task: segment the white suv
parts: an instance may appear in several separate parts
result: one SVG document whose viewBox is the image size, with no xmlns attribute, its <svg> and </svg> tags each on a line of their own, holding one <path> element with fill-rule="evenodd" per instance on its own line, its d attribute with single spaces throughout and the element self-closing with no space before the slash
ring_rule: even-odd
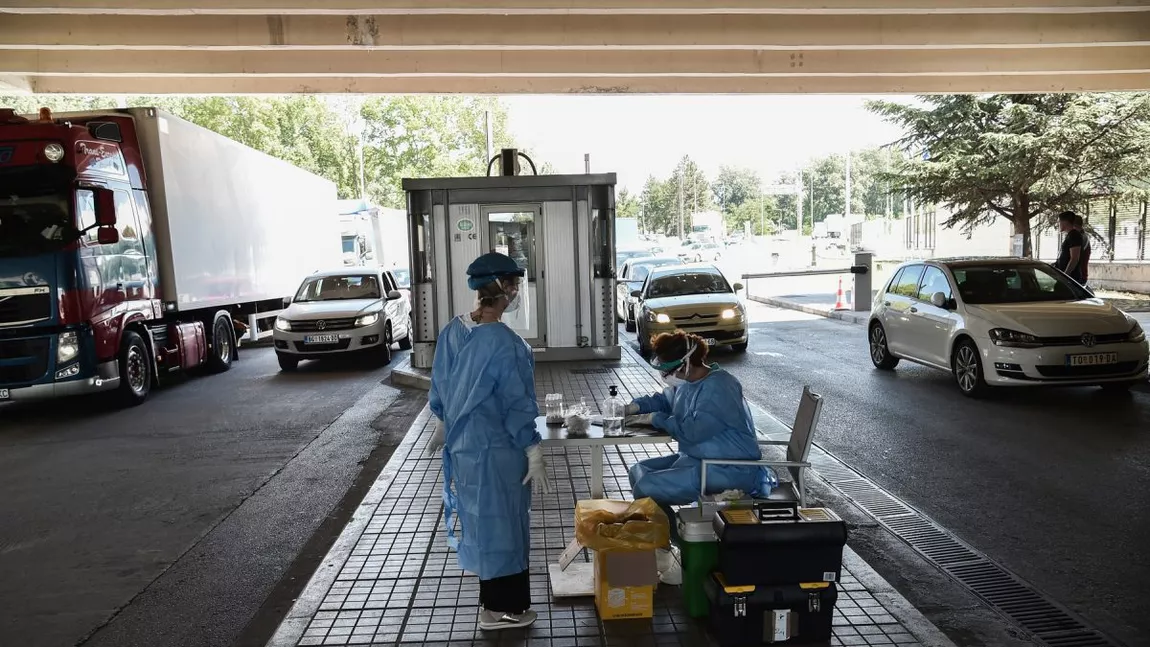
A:
<svg viewBox="0 0 1150 647">
<path fill-rule="evenodd" d="M 316 273 L 305 279 L 290 304 L 276 319 L 273 339 L 281 371 L 295 370 L 301 360 L 328 358 L 349 353 L 365 353 L 375 355 L 382 366 L 391 361 L 391 344 L 398 342 L 400 349 L 410 349 L 412 345 L 411 311 L 409 302 L 398 289 L 395 279 L 390 272 L 370 269 L 348 269 Z"/>
</svg>

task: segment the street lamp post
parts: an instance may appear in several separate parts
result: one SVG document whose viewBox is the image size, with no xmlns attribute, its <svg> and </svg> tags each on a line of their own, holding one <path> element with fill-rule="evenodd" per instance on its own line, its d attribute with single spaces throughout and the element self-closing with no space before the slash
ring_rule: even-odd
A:
<svg viewBox="0 0 1150 647">
<path fill-rule="evenodd" d="M 355 136 L 357 141 L 358 175 L 360 194 L 360 199 L 366 202 L 367 198 L 366 193 L 365 165 L 364 152 L 364 137 L 365 125 L 362 119 L 356 118 L 349 126 L 349 132 Z"/>
</svg>

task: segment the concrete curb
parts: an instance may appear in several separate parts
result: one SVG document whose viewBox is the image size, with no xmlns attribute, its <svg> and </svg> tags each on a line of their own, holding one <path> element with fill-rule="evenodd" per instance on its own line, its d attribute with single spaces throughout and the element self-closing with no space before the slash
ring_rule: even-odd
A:
<svg viewBox="0 0 1150 647">
<path fill-rule="evenodd" d="M 431 371 L 427 369 L 419 369 L 412 367 L 409 355 L 403 362 L 393 368 L 391 374 L 391 384 L 398 386 L 403 386 L 422 390 L 429 391 L 431 387 Z"/>
<path fill-rule="evenodd" d="M 865 324 L 869 318 L 869 312 L 857 312 L 849 310 L 837 310 L 823 306 L 802 304 L 788 299 L 777 297 L 766 297 L 750 296 L 749 300 L 776 307 L 804 312 L 810 314 L 857 324 Z"/>
</svg>

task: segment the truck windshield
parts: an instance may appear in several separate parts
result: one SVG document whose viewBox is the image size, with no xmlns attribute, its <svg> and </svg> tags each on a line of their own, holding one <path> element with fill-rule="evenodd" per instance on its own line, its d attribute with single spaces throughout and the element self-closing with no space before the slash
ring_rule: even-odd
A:
<svg viewBox="0 0 1150 647">
<path fill-rule="evenodd" d="M 64 173 L 53 170 L 60 167 L 32 167 L 0 171 L 0 257 L 24 256 L 55 251 L 78 239 L 78 233 L 69 214 L 69 183 Z"/>
<path fill-rule="evenodd" d="M 355 246 L 356 240 L 352 237 L 347 237 L 342 239 L 342 248 L 344 253 L 353 253 L 356 251 Z"/>
</svg>

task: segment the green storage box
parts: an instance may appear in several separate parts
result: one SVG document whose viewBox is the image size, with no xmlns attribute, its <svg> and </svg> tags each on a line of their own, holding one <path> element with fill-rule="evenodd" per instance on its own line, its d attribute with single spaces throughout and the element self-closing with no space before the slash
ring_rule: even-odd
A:
<svg viewBox="0 0 1150 647">
<path fill-rule="evenodd" d="M 713 518 L 719 507 L 707 505 L 702 508 L 696 506 L 681 508 L 678 512 L 677 524 L 681 539 L 679 545 L 683 578 L 682 591 L 684 604 L 687 614 L 693 618 L 703 618 L 709 615 L 710 604 L 706 592 L 706 583 L 715 571 L 718 563 L 718 539 L 713 530 Z"/>
</svg>

